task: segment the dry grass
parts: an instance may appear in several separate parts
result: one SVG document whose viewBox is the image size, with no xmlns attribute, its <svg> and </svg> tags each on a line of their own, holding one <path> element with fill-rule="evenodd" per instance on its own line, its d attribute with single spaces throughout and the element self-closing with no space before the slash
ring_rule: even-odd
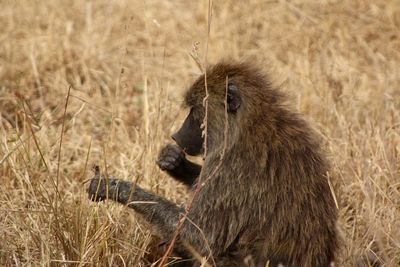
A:
<svg viewBox="0 0 400 267">
<path fill-rule="evenodd" d="M 179 202 L 185 199 L 185 190 L 157 169 L 154 163 L 160 147 L 170 141 L 169 135 L 176 124 L 182 93 L 199 70 L 189 55 L 195 42 L 200 42 L 198 47 L 199 59 L 204 59 L 206 50 L 208 1 L 62 1 L 2 0 L 0 14 L 0 237 L 0 265 L 23 265 L 86 264 L 143 266 L 152 259 L 150 229 L 122 207 L 110 203 L 98 205 L 86 200 L 84 181 L 91 177 L 90 166 L 98 162 L 111 174 L 129 180 L 137 180 L 144 187 Z M 374 245 L 388 267 L 400 263 L 400 1 L 396 0 L 259 1 L 247 3 L 236 1 L 214 1 L 208 60 L 214 62 L 223 57 L 232 59 L 253 58 L 270 71 L 273 82 L 291 94 L 293 107 L 304 113 L 323 137 L 332 163 L 331 181 L 336 192 L 340 213 L 340 226 L 344 241 L 337 266 L 353 266 L 356 259 Z M 64 108 L 70 87 L 66 113 Z"/>
</svg>

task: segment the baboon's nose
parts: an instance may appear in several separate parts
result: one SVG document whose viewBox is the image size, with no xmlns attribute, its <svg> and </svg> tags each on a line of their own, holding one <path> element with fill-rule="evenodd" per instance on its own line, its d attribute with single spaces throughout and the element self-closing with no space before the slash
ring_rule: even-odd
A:
<svg viewBox="0 0 400 267">
<path fill-rule="evenodd" d="M 175 133 L 171 135 L 171 137 L 176 143 L 177 134 L 178 133 Z"/>
</svg>

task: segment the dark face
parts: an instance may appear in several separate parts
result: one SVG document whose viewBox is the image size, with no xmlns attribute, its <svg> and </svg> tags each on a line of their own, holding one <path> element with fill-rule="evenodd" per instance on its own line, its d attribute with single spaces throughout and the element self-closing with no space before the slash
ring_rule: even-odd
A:
<svg viewBox="0 0 400 267">
<path fill-rule="evenodd" d="M 190 112 L 180 129 L 176 133 L 172 135 L 173 140 L 188 154 L 192 156 L 196 156 L 202 153 L 204 140 L 202 133 L 201 124 L 203 123 L 204 111 L 202 107 L 200 109 L 200 105 L 191 106 Z M 227 100 L 227 105 L 226 107 L 228 114 L 235 114 L 239 108 L 241 104 L 241 99 L 239 90 L 237 86 L 233 84 L 228 84 L 226 100 Z M 216 135 L 212 135 L 208 134 L 208 144 L 213 143 Z M 210 116 L 209 119 L 214 115 L 215 115 L 219 112 L 215 109 Z M 203 100 L 200 98 L 199 102 Z M 221 103 L 223 107 L 223 102 L 221 102 Z"/>
<path fill-rule="evenodd" d="M 192 156 L 198 156 L 202 151 L 204 139 L 202 136 L 201 123 L 194 115 L 192 108 L 190 112 L 186 118 L 181 128 L 177 132 L 172 135 L 172 139 L 188 154 Z"/>
</svg>

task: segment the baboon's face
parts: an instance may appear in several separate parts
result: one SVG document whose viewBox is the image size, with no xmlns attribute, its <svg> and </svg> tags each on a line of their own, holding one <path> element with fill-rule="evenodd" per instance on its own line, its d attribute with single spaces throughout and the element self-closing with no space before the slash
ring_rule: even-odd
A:
<svg viewBox="0 0 400 267">
<path fill-rule="evenodd" d="M 241 104 L 241 98 L 238 86 L 234 83 L 230 82 L 224 77 L 217 79 L 210 79 L 208 87 L 209 94 L 208 103 L 207 130 L 207 139 L 208 147 L 221 143 L 223 139 L 225 114 L 232 115 L 237 112 Z M 203 126 L 205 114 L 205 108 L 203 105 L 203 100 L 205 96 L 204 75 L 197 80 L 189 90 L 186 96 L 186 104 L 190 109 L 189 113 L 181 127 L 172 137 L 181 148 L 188 154 L 194 156 L 201 154 L 203 150 L 204 142 Z"/>
<path fill-rule="evenodd" d="M 198 116 L 197 111 L 192 107 L 188 115 L 183 123 L 181 127 L 177 132 L 172 135 L 172 139 L 188 154 L 194 156 L 199 155 L 202 151 L 204 139 L 202 135 L 202 120 Z"/>
</svg>

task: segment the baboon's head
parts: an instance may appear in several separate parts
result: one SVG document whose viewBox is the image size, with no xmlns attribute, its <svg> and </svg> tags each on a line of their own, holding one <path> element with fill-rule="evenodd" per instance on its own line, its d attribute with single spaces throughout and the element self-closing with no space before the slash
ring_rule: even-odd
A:
<svg viewBox="0 0 400 267">
<path fill-rule="evenodd" d="M 206 75 L 201 75 L 188 90 L 185 96 L 185 103 L 190 111 L 182 126 L 172 137 L 180 147 L 181 147 L 190 155 L 199 155 L 202 151 L 204 143 L 203 124 L 206 112 L 205 102 L 206 94 L 205 86 L 207 81 L 208 96 L 207 101 L 207 146 L 208 152 L 219 148 L 224 144 L 232 143 L 242 127 L 252 121 L 256 120 L 261 113 L 260 108 L 266 100 L 263 90 L 269 87 L 264 78 L 258 71 L 248 63 L 234 64 L 224 63 L 220 63 L 208 69 Z"/>
</svg>

